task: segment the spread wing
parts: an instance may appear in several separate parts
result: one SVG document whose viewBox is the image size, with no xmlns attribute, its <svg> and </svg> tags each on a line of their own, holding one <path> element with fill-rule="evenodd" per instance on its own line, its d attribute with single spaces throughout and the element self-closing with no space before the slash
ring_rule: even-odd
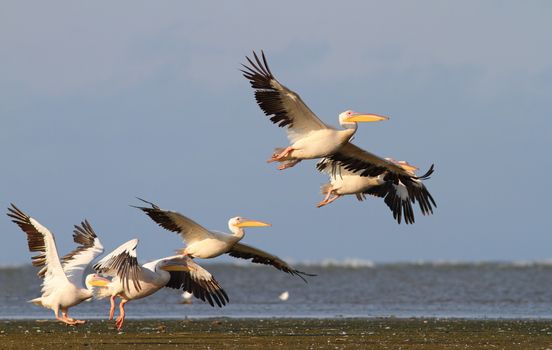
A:
<svg viewBox="0 0 552 350">
<path fill-rule="evenodd" d="M 208 302 L 212 307 L 216 303 L 220 308 L 227 303 L 229 299 L 226 293 L 215 278 L 206 270 L 196 263 L 189 257 L 179 258 L 184 260 L 187 267 L 187 271 L 169 271 L 171 277 L 166 287 L 177 289 L 182 289 L 187 292 L 192 293 L 195 297 Z"/>
<path fill-rule="evenodd" d="M 316 275 L 307 273 L 294 269 L 288 264 L 284 261 L 278 257 L 256 248 L 240 243 L 236 243 L 228 253 L 230 256 L 249 260 L 250 258 L 253 263 L 258 263 L 267 265 L 271 265 L 280 270 L 293 275 L 300 277 L 303 281 L 307 282 L 303 276 L 316 276 Z"/>
<path fill-rule="evenodd" d="M 419 201 L 423 214 L 428 214 L 432 213 L 432 206 L 436 206 L 435 201 L 424 186 L 419 186 L 421 180 L 426 180 L 434 171 L 433 164 L 428 171 L 423 175 L 418 177 L 412 172 L 407 170 L 397 163 L 377 156 L 366 151 L 350 143 L 346 143 L 340 150 L 327 158 L 338 162 L 346 170 L 355 172 L 361 176 L 369 176 L 373 177 L 384 174 L 384 180 L 392 182 L 397 185 L 401 182 L 407 189 L 412 199 Z"/>
<path fill-rule="evenodd" d="M 75 229 L 73 232 L 73 241 L 80 245 L 71 252 L 66 255 L 62 258 L 62 265 L 67 277 L 72 283 L 77 284 L 82 282 L 83 273 L 87 266 L 98 256 L 103 253 L 104 249 L 99 239 L 91 226 L 87 220 L 80 223 L 82 224 L 80 226 L 74 225 Z"/>
<path fill-rule="evenodd" d="M 190 244 L 194 242 L 206 239 L 212 237 L 212 235 L 208 230 L 191 219 L 186 217 L 180 213 L 161 209 L 156 205 L 143 199 L 137 198 L 140 200 L 151 205 L 151 207 L 142 207 L 134 206 L 144 212 L 154 221 L 160 226 L 170 231 L 177 232 L 186 244 Z"/>
<path fill-rule="evenodd" d="M 346 170 L 358 173 L 361 176 L 370 176 L 374 177 L 386 172 L 392 176 L 399 178 L 400 177 L 406 178 L 407 180 L 414 177 L 399 165 L 364 150 L 351 143 L 346 143 L 335 153 L 327 157 L 330 159 L 339 163 Z"/>
<path fill-rule="evenodd" d="M 133 239 L 121 245 L 106 256 L 93 266 L 93 269 L 102 274 L 113 277 L 117 276 L 121 281 L 124 289 L 128 291 L 131 282 L 132 282 L 136 290 L 141 290 L 141 286 L 139 280 L 141 272 L 141 267 L 138 263 L 137 259 L 136 248 L 138 244 L 138 239 Z"/>
<path fill-rule="evenodd" d="M 404 175 L 389 175 L 390 170 L 386 170 L 378 175 L 378 181 L 374 181 L 374 185 L 363 192 L 355 194 L 359 200 L 363 200 L 366 194 L 382 198 L 392 212 L 395 219 L 400 224 L 403 217 L 406 224 L 412 224 L 415 222 L 412 204 L 418 202 L 423 215 L 428 215 L 433 213 L 433 206 L 436 206 L 433 198 L 421 180 L 427 180 L 434 171 L 433 166 L 424 175 L 417 177 L 411 172 L 401 168 L 401 172 L 407 173 Z M 324 158 L 317 163 L 317 169 L 328 174 L 331 178 L 342 175 L 358 175 L 360 171 L 352 171 L 339 163 L 328 158 Z M 395 167 L 401 163 L 382 159 L 386 162 L 390 163 Z M 403 182 L 404 177 L 407 177 L 408 181 Z"/>
<path fill-rule="evenodd" d="M 383 198 L 386 204 L 392 212 L 394 217 L 400 225 L 403 216 L 406 224 L 412 224 L 415 222 L 411 199 L 405 186 L 400 182 L 396 185 L 392 182 L 388 181 L 381 185 L 372 187 L 363 193 Z M 362 197 L 356 196 L 360 199 Z"/>
<path fill-rule="evenodd" d="M 12 218 L 12 222 L 18 225 L 23 232 L 27 234 L 28 247 L 31 252 L 38 252 L 38 254 L 32 257 L 32 262 L 33 266 L 42 267 L 38 274 L 39 277 L 43 278 L 42 289 L 43 296 L 47 296 L 60 285 L 69 282 L 62 268 L 59 258 L 53 234 L 45 227 L 40 224 L 40 223 L 23 212 L 12 203 L 10 208 L 9 206 L 7 215 Z"/>
<path fill-rule="evenodd" d="M 255 98 L 259 106 L 267 116 L 269 116 L 271 121 L 281 127 L 287 127 L 288 136 L 291 140 L 295 140 L 311 131 L 328 128 L 310 109 L 302 100 L 298 94 L 279 83 L 273 75 L 268 66 L 266 58 L 263 51 L 261 51 L 262 62 L 254 51 L 253 54 L 254 61 L 246 56 L 249 65 L 241 65 L 245 68 L 242 70 L 244 77 L 248 79 L 252 87 L 255 91 Z"/>
</svg>

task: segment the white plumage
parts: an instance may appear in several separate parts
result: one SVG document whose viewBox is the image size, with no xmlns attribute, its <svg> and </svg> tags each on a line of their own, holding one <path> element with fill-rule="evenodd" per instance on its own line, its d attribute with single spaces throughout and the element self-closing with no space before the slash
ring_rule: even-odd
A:
<svg viewBox="0 0 552 350">
<path fill-rule="evenodd" d="M 405 223 L 410 224 L 414 223 L 414 212 L 411 204 L 418 202 L 423 215 L 432 213 L 432 207 L 433 199 L 422 182 L 422 179 L 428 179 L 432 172 L 432 169 L 420 178 L 415 177 L 414 172 L 417 168 L 404 161 L 398 161 L 388 158 L 386 160 L 405 169 L 411 176 L 405 186 L 404 179 L 390 178 L 386 172 L 376 176 L 361 176 L 358 171 L 352 171 L 343 166 L 338 162 L 325 158 L 317 162 L 317 169 L 327 174 L 330 180 L 330 182 L 321 186 L 321 191 L 325 198 L 316 206 L 321 207 L 326 205 L 345 195 L 355 195 L 359 201 L 365 200 L 366 195 L 370 195 L 383 198 L 388 207 L 392 210 L 393 216 L 400 224 L 404 217 Z"/>
<path fill-rule="evenodd" d="M 251 262 L 271 265 L 280 270 L 300 277 L 305 280 L 303 275 L 312 276 L 312 275 L 295 269 L 278 257 L 262 250 L 240 243 L 245 234 L 244 227 L 257 227 L 270 226 L 270 224 L 254 220 L 250 220 L 240 217 L 231 218 L 227 224 L 232 234 L 228 234 L 214 231 L 210 231 L 189 218 L 177 212 L 162 209 L 150 202 L 139 198 L 142 201 L 151 205 L 151 207 L 136 207 L 144 212 L 154 221 L 162 227 L 168 230 L 178 233 L 187 246 L 179 251 L 182 255 L 194 258 L 213 258 L 225 253 L 237 258 L 251 259 Z"/>
<path fill-rule="evenodd" d="M 69 308 L 93 297 L 92 287 L 88 284 L 90 278 L 86 278 L 86 287 L 83 286 L 83 271 L 91 262 L 95 258 L 103 252 L 103 247 L 89 223 L 85 220 L 80 226 L 75 226 L 73 238 L 80 246 L 68 254 L 60 262 L 53 234 L 36 220 L 30 217 L 12 204 L 7 214 L 27 235 L 29 251 L 39 253 L 32 258 L 34 266 L 42 267 L 38 274 L 43 279 L 41 297 L 31 300 L 32 303 L 51 309 L 57 319 L 67 324 L 72 325 L 84 323 L 84 321 L 73 319 L 68 314 Z M 61 310 L 62 316 L 58 315 Z"/>
<path fill-rule="evenodd" d="M 277 149 L 268 162 L 276 161 L 284 164 L 279 166 L 280 170 L 291 167 L 305 159 L 315 159 L 330 156 L 342 148 L 352 137 L 356 131 L 358 122 L 371 122 L 387 120 L 388 117 L 376 115 L 359 113 L 348 110 L 339 115 L 339 123 L 345 129 L 339 130 L 327 125 L 318 118 L 302 100 L 299 95 L 278 82 L 269 69 L 266 58 L 262 51 L 261 60 L 254 51 L 253 60 L 246 56 L 249 65 L 244 65 L 243 75 L 250 83 L 255 92 L 255 97 L 259 106 L 274 123 L 281 127 L 285 127 L 291 144 L 289 147 Z"/>
<path fill-rule="evenodd" d="M 137 261 L 136 249 L 138 244 L 138 239 L 132 239 L 117 248 L 94 265 L 94 269 L 100 274 L 111 277 L 111 281 L 94 275 L 89 275 L 91 279 L 91 285 L 97 288 L 96 297 L 100 298 L 110 297 L 110 308 L 109 319 L 113 320 L 115 309 L 115 298 L 119 296 L 121 300 L 119 305 L 120 313 L 116 321 L 117 328 L 121 329 L 125 319 L 125 304 L 130 301 L 146 297 L 165 287 L 182 289 L 205 301 L 209 302 L 213 307 L 216 303 L 220 308 L 228 302 L 228 297 L 226 293 L 210 273 L 197 264 L 190 257 L 178 255 L 162 258 L 140 265 Z"/>
</svg>

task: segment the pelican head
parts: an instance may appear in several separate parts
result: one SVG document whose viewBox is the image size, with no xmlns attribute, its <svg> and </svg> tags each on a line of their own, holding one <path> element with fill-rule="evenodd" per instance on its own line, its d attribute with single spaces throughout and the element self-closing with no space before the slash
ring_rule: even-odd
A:
<svg viewBox="0 0 552 350">
<path fill-rule="evenodd" d="M 390 117 L 373 114 L 370 114 L 355 112 L 351 110 L 347 110 L 339 114 L 339 121 L 340 125 L 346 128 L 356 127 L 356 123 L 361 122 L 374 122 L 388 120 Z"/>
<path fill-rule="evenodd" d="M 231 218 L 228 223 L 229 228 L 232 230 L 232 228 L 256 227 L 263 227 L 270 226 L 272 225 L 264 222 L 253 220 L 248 219 L 241 217 L 237 217 Z"/>
</svg>

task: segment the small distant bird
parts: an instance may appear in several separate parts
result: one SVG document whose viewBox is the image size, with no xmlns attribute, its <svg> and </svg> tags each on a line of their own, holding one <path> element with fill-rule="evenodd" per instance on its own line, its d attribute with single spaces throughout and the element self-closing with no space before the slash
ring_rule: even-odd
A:
<svg viewBox="0 0 552 350">
<path fill-rule="evenodd" d="M 436 204 L 433 198 L 422 181 L 429 179 L 433 172 L 433 165 L 424 175 L 416 177 L 414 172 L 417 168 L 404 161 L 398 161 L 386 157 L 386 161 L 393 163 L 402 168 L 412 176 L 408 181 L 399 180 L 388 177 L 388 172 L 375 176 L 362 176 L 356 171 L 348 170 L 337 162 L 324 158 L 317 163 L 317 169 L 329 176 L 331 182 L 321 186 L 321 193 L 326 196 L 316 207 L 321 207 L 331 203 L 342 196 L 354 194 L 359 201 L 363 200 L 369 195 L 382 198 L 392 212 L 395 220 L 400 224 L 403 217 L 406 224 L 413 224 L 415 220 L 412 204 L 418 202 L 423 215 L 433 214 L 433 208 Z"/>
<path fill-rule="evenodd" d="M 289 292 L 287 291 L 285 291 L 279 295 L 279 299 L 282 301 L 287 301 L 289 297 Z"/>
<path fill-rule="evenodd" d="M 179 250 L 180 254 L 194 258 L 199 258 L 204 259 L 213 258 L 226 253 L 233 257 L 245 259 L 251 259 L 252 263 L 257 263 L 271 265 L 280 270 L 290 274 L 298 276 L 306 282 L 306 279 L 302 276 L 316 276 L 294 269 L 284 261 L 278 257 L 262 250 L 240 243 L 245 234 L 244 227 L 257 227 L 270 226 L 272 225 L 259 221 L 251 220 L 240 217 L 231 218 L 227 224 L 232 234 L 228 234 L 220 232 L 210 231 L 189 218 L 177 212 L 162 209 L 150 202 L 137 198 L 140 200 L 151 205 L 151 207 L 136 207 L 144 212 L 154 221 L 159 225 L 167 230 L 179 233 L 184 242 L 187 246 L 183 249 Z"/>
<path fill-rule="evenodd" d="M 242 72 L 245 78 L 249 80 L 251 86 L 255 91 L 255 98 L 259 106 L 272 122 L 281 127 L 286 127 L 288 136 L 292 144 L 285 148 L 277 148 L 268 162 L 281 162 L 280 170 L 292 167 L 304 159 L 315 159 L 330 156 L 341 150 L 346 145 L 356 132 L 358 122 L 374 122 L 388 120 L 388 117 L 374 114 L 359 113 L 349 110 L 342 112 L 339 116 L 339 123 L 345 129 L 339 130 L 327 125 L 318 118 L 302 100 L 298 94 L 281 84 L 273 75 L 268 66 L 264 52 L 260 51 L 262 60 L 253 51 L 253 60 L 246 56 L 249 65 L 244 64 Z"/>
<path fill-rule="evenodd" d="M 101 274 L 112 277 L 111 281 L 102 278 L 92 277 L 90 282 L 92 286 L 99 287 L 95 295 L 98 299 L 110 297 L 110 308 L 109 319 L 113 320 L 115 309 L 115 298 L 119 296 L 121 300 L 119 305 L 120 313 L 116 320 L 116 326 L 118 330 L 122 329 L 125 318 L 125 304 L 131 300 L 143 298 L 152 294 L 164 287 L 183 289 L 192 293 L 196 297 L 209 302 L 212 307 L 216 303 L 220 308 L 229 301 L 227 294 L 209 272 L 197 264 L 189 257 L 180 255 L 162 258 L 142 265 L 138 265 L 136 250 L 138 239 L 132 239 L 117 248 L 94 265 L 94 269 Z"/>
<path fill-rule="evenodd" d="M 43 278 L 41 293 L 41 297 L 29 301 L 35 304 L 50 309 L 54 312 L 56 319 L 69 325 L 82 324 L 86 321 L 71 318 L 68 314 L 69 308 L 93 297 L 93 289 L 90 283 L 92 276 L 88 275 L 85 281 L 86 289 L 82 286 L 83 271 L 95 258 L 103 252 L 103 247 L 88 221 L 83 221 L 80 226 L 75 226 L 73 239 L 79 246 L 60 260 L 58 254 L 53 234 L 36 220 L 26 214 L 12 203 L 7 214 L 27 235 L 28 247 L 31 252 L 40 252 L 31 258 L 33 266 L 42 267 L 37 276 Z M 58 316 L 60 311 L 63 316 Z"/>
<path fill-rule="evenodd" d="M 182 294 L 182 299 L 181 304 L 192 304 L 192 300 L 193 294 L 189 292 L 185 291 Z"/>
</svg>

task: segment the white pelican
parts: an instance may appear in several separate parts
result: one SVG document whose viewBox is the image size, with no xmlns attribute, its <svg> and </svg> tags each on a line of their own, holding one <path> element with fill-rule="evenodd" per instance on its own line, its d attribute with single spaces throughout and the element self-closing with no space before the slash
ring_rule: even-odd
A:
<svg viewBox="0 0 552 350">
<path fill-rule="evenodd" d="M 149 262 L 139 266 L 137 259 L 136 248 L 138 243 L 138 239 L 132 239 L 117 248 L 94 265 L 94 269 L 100 274 L 112 277 L 111 281 L 91 275 L 91 285 L 98 288 L 95 295 L 98 299 L 110 297 L 110 310 L 109 319 L 112 320 L 115 312 L 115 298 L 119 296 L 121 300 L 119 305 L 120 313 L 116 320 L 116 326 L 119 331 L 123 327 L 125 316 L 125 304 L 131 300 L 143 298 L 152 294 L 164 287 L 178 289 L 182 288 L 200 299 L 208 301 L 213 307 L 215 302 L 220 308 L 229 301 L 228 296 L 211 274 L 196 263 L 190 257 L 180 255 L 167 257 Z"/>
<path fill-rule="evenodd" d="M 413 188 L 411 183 L 419 179 L 413 173 L 393 162 L 367 152 L 348 142 L 357 130 L 357 122 L 380 121 L 389 118 L 371 114 L 359 114 L 349 110 L 340 114 L 339 121 L 346 130 L 337 130 L 328 126 L 317 117 L 302 100 L 299 95 L 279 83 L 273 75 L 268 66 L 266 58 L 263 51 L 260 60 L 257 54 L 253 52 L 255 62 L 246 56 L 250 66 L 243 65 L 242 71 L 255 91 L 255 97 L 259 106 L 274 123 L 281 127 L 287 127 L 288 137 L 292 143 L 288 148 L 276 148 L 276 152 L 268 162 L 277 161 L 282 163 L 279 169 L 292 167 L 303 159 L 321 158 L 326 157 L 339 162 L 346 170 L 355 171 L 361 176 L 375 177 L 385 173 L 385 181 L 392 181 L 397 185 L 399 181 L 409 188 Z"/>
<path fill-rule="evenodd" d="M 429 179 L 433 171 L 433 166 L 422 177 L 415 177 L 414 172 L 417 168 L 404 161 L 396 161 L 387 157 L 387 160 L 399 166 L 412 175 L 411 180 L 404 183 L 399 179 L 396 183 L 392 178 L 386 177 L 387 172 L 376 176 L 360 176 L 357 172 L 351 171 L 346 169 L 337 162 L 324 158 L 317 163 L 317 169 L 326 173 L 330 178 L 330 182 L 321 186 L 321 192 L 326 196 L 317 206 L 321 207 L 330 203 L 342 196 L 347 195 L 354 194 L 360 202 L 364 200 L 366 194 L 383 198 L 388 207 L 392 210 L 393 216 L 400 224 L 403 217 L 406 224 L 413 224 L 415 220 L 412 204 L 418 201 L 421 211 L 423 215 L 428 215 L 433 213 L 432 204 L 435 206 L 434 200 L 421 180 Z"/>
<path fill-rule="evenodd" d="M 213 258 L 226 253 L 233 257 L 246 259 L 250 259 L 254 263 L 258 263 L 271 265 L 280 270 L 290 274 L 298 276 L 306 282 L 304 276 L 316 276 L 294 269 L 284 261 L 276 256 L 262 250 L 238 242 L 244 237 L 244 227 L 256 227 L 269 226 L 271 225 L 260 221 L 249 220 L 241 217 L 230 218 L 228 226 L 232 234 L 228 234 L 214 231 L 210 231 L 192 220 L 177 212 L 165 210 L 150 202 L 137 198 L 140 200 L 151 205 L 151 208 L 134 206 L 143 211 L 154 221 L 162 227 L 168 230 L 179 233 L 187 247 L 178 251 L 185 256 L 189 256 L 193 258 Z"/>
<path fill-rule="evenodd" d="M 29 301 L 35 304 L 53 310 L 56 319 L 70 325 L 82 324 L 86 321 L 70 318 L 67 309 L 93 297 L 93 290 L 90 284 L 90 275 L 85 279 L 86 288 L 82 287 L 83 272 L 93 259 L 103 252 L 103 247 L 91 226 L 86 220 L 79 226 L 75 226 L 73 237 L 75 243 L 80 244 L 77 248 L 65 256 L 60 261 L 53 234 L 37 221 L 24 213 L 12 203 L 7 214 L 27 235 L 28 247 L 31 252 L 40 252 L 32 258 L 32 264 L 42 268 L 38 273 L 39 277 L 43 278 L 42 289 L 42 296 Z M 58 316 L 61 309 L 62 316 Z"/>
<path fill-rule="evenodd" d="M 278 82 L 269 69 L 264 53 L 261 50 L 262 62 L 254 51 L 253 53 L 255 62 L 246 56 L 250 66 L 244 65 L 244 77 L 248 79 L 255 92 L 255 97 L 258 104 L 271 121 L 281 127 L 287 127 L 288 137 L 292 144 L 285 148 L 276 148 L 275 152 L 268 162 L 278 161 L 284 164 L 278 166 L 280 170 L 292 167 L 304 159 L 314 159 L 329 156 L 337 151 L 350 140 L 356 131 L 358 122 L 371 122 L 388 120 L 388 117 L 374 114 L 357 113 L 350 110 L 342 112 L 339 116 L 339 123 L 345 130 L 338 130 L 327 125 L 318 118 L 301 99 L 299 95 Z"/>
</svg>

